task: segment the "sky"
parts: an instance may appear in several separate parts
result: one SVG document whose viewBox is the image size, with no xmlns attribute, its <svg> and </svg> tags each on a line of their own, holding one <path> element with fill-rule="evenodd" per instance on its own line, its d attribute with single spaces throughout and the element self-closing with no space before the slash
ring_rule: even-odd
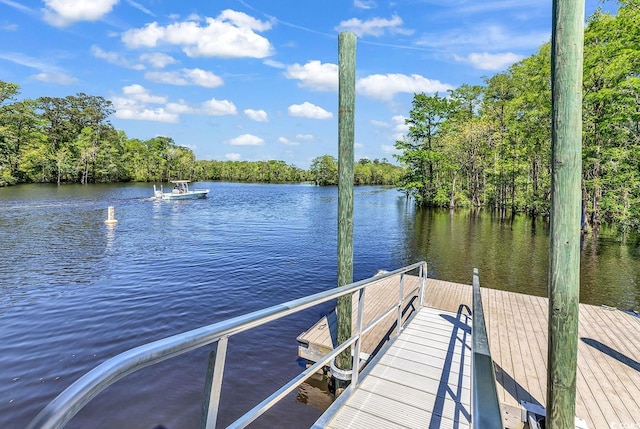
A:
<svg viewBox="0 0 640 429">
<path fill-rule="evenodd" d="M 0 0 L 0 80 L 20 84 L 20 98 L 59 97 L 84 93 L 110 99 L 116 111 L 109 120 L 130 138 L 149 139 L 160 135 L 172 138 L 176 144 L 193 149 L 197 159 L 261 161 L 275 159 L 307 169 L 314 158 L 326 154 L 338 157 L 338 33 L 349 30 L 357 35 L 356 64 L 355 159 L 386 159 L 393 162 L 394 143 L 408 131 L 404 122 L 410 111 L 413 93 L 440 94 L 464 84 L 482 84 L 484 78 L 506 70 L 514 63 L 536 52 L 551 36 L 551 0 L 312 0 L 199 0 Z M 586 0 L 586 18 L 599 6 L 598 0 Z M 602 4 L 604 10 L 616 11 L 615 1 Z"/>
</svg>

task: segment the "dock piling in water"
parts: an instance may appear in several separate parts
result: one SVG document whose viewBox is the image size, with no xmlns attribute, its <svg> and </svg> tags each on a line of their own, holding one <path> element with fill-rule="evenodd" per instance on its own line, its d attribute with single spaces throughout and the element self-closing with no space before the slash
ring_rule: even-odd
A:
<svg viewBox="0 0 640 429">
<path fill-rule="evenodd" d="M 354 137 L 355 83 L 355 69 L 356 35 L 351 32 L 341 32 L 338 40 L 339 84 L 339 105 L 338 126 L 339 130 L 338 195 L 338 287 L 353 283 L 353 233 Z M 346 295 L 338 298 L 337 313 L 337 340 L 339 345 L 352 336 L 351 317 L 351 295 Z M 336 358 L 336 366 L 342 370 L 350 370 L 352 366 L 352 356 L 349 348 Z M 346 381 L 336 381 L 336 391 L 346 385 Z"/>
<path fill-rule="evenodd" d="M 584 0 L 553 0 L 552 58 L 552 176 L 549 281 L 547 402 L 546 428 L 568 428 L 574 425 L 576 402 L 576 392 L 580 274 L 581 181 L 582 143 L 582 90 L 584 19 Z"/>
</svg>

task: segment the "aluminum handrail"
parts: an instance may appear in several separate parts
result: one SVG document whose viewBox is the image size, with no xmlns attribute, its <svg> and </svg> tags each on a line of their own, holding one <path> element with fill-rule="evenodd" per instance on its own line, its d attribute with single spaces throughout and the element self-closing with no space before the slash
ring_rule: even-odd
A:
<svg viewBox="0 0 640 429">
<path fill-rule="evenodd" d="M 224 357 L 228 338 L 237 334 L 339 297 L 365 289 L 369 285 L 385 278 L 406 273 L 420 268 L 421 281 L 420 298 L 424 297 L 425 280 L 427 273 L 426 262 L 422 261 L 402 268 L 343 286 L 293 300 L 277 305 L 192 330 L 139 346 L 114 356 L 87 373 L 62 392 L 43 409 L 29 424 L 26 429 L 57 429 L 62 427 L 93 398 L 113 383 L 140 369 L 169 359 L 198 348 L 218 342 L 218 352 L 223 355 L 219 361 L 224 367 Z M 357 333 L 321 360 L 326 363 L 335 355 L 360 339 L 361 333 Z M 215 368 L 219 373 L 213 377 L 219 384 L 222 380 L 223 368 Z M 217 416 L 217 401 L 214 406 L 209 405 L 209 415 Z M 207 421 L 207 428 L 215 427 L 215 417 L 213 422 Z M 212 390 L 214 397 L 220 393 L 219 387 Z M 371 323 L 378 323 L 383 318 L 378 318 Z M 287 384 L 276 393 L 291 386 Z M 262 408 L 260 414 L 267 410 Z M 258 406 L 246 414 L 256 410 Z M 299 380 L 299 375 L 293 381 Z M 302 383 L 304 379 L 295 385 Z"/>
<path fill-rule="evenodd" d="M 475 429 L 486 429 L 503 428 L 502 416 L 497 393 L 495 371 L 491 356 L 483 309 L 478 270 L 474 267 L 473 279 L 472 327 L 472 424 Z"/>
</svg>

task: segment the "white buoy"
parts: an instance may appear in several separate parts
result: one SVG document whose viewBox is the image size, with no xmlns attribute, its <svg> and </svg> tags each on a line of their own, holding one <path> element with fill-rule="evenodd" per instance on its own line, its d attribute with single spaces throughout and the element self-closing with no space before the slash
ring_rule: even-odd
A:
<svg viewBox="0 0 640 429">
<path fill-rule="evenodd" d="M 118 222 L 115 218 L 115 211 L 113 206 L 109 206 L 108 209 L 108 217 L 106 221 L 105 219 L 105 224 L 111 225 L 116 223 Z"/>
</svg>

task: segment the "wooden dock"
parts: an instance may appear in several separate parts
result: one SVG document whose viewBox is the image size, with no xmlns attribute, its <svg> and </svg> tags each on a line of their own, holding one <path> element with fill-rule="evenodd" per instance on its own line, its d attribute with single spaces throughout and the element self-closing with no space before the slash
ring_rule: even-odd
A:
<svg viewBox="0 0 640 429">
<path fill-rule="evenodd" d="M 580 304 L 576 415 L 590 428 L 640 427 L 640 319 L 617 309 Z M 519 418 L 522 402 L 544 406 L 546 402 L 547 322 L 548 302 L 546 298 L 483 288 L 482 295 L 491 351 L 495 369 L 499 400 L 501 404 L 506 427 L 522 427 Z M 442 371 L 448 367 L 440 362 L 440 371 L 428 370 L 425 366 L 433 365 L 433 357 L 423 358 L 414 352 L 411 358 L 401 355 L 399 347 L 410 343 L 415 345 L 423 341 L 424 329 L 410 326 L 391 345 L 379 362 L 366 368 L 359 388 L 364 392 L 352 395 L 360 405 L 376 404 L 375 409 L 392 410 L 372 396 L 379 389 L 390 388 L 392 381 L 388 374 L 396 372 L 413 382 L 402 381 L 394 389 L 411 388 L 411 394 L 404 393 L 399 404 L 399 414 L 394 417 L 395 427 L 449 427 L 451 422 L 457 422 L 455 427 L 463 427 L 467 422 L 459 412 L 469 408 L 465 402 L 441 409 L 449 413 L 458 410 L 458 414 L 443 415 L 441 425 L 431 426 L 429 414 L 419 410 L 409 397 L 436 398 L 443 404 L 441 380 L 448 379 Z M 457 317 L 471 307 L 472 286 L 428 279 L 424 303 L 429 312 Z M 341 427 L 357 427 L 354 418 L 366 428 L 368 415 L 365 411 L 356 412 L 356 405 L 349 405 L 351 414 L 340 414 L 341 421 L 350 423 Z M 316 333 L 312 329 L 299 337 L 301 341 L 307 340 L 315 335 L 307 349 L 328 347 L 331 342 L 319 334 L 323 331 L 316 326 Z M 432 338 L 425 349 L 437 350 L 442 341 Z M 391 369 L 393 361 L 405 364 L 405 369 Z M 421 390 L 430 384 L 439 387 L 429 393 Z M 420 322 L 423 327 L 430 325 L 435 329 L 432 322 Z M 323 416 L 319 421 L 330 422 L 329 417 Z M 331 328 L 325 320 L 328 337 Z M 421 314 L 410 323 L 421 321 Z M 415 414 L 407 414 L 407 410 L 414 410 Z M 417 421 L 415 415 L 422 415 Z"/>
<path fill-rule="evenodd" d="M 330 352 L 337 343 L 337 324 L 335 309 L 323 317 L 308 330 L 297 336 L 299 356 L 315 363 L 322 356 Z M 399 301 L 398 285 L 399 277 L 395 276 L 379 280 L 367 288 L 364 308 L 363 325 L 370 323 L 373 319 Z M 371 331 L 363 335 L 361 346 L 361 358 L 366 360 L 380 348 L 389 337 L 394 335 L 397 319 L 396 314 L 391 314 Z M 417 308 L 417 291 L 411 294 L 407 293 L 419 287 L 419 277 L 406 275 L 404 279 L 404 291 L 403 295 L 407 296 L 403 301 L 404 314 L 403 321 Z M 357 307 L 357 298 L 352 298 L 352 327 L 356 327 Z"/>
</svg>

